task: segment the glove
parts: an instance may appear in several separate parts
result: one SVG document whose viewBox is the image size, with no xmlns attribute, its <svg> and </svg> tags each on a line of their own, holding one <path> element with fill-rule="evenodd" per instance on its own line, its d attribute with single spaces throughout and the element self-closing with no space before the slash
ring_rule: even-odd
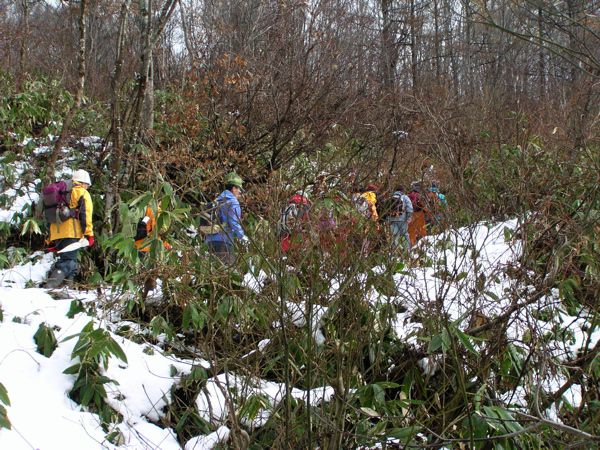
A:
<svg viewBox="0 0 600 450">
<path fill-rule="evenodd" d="M 50 253 L 54 253 L 58 251 L 58 249 L 54 246 L 47 248 L 47 252 Z"/>
<path fill-rule="evenodd" d="M 249 244 L 249 240 L 247 236 L 245 235 L 241 238 L 241 242 L 243 246 L 247 247 Z"/>
<path fill-rule="evenodd" d="M 87 246 L 91 247 L 93 246 L 95 241 L 94 242 L 94 237 L 92 236 L 86 236 L 86 240 L 87 238 L 89 245 Z"/>
</svg>

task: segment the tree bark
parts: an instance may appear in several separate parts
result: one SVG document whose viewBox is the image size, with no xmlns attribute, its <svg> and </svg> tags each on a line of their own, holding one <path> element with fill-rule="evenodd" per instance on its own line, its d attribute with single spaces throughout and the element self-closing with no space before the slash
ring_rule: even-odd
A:
<svg viewBox="0 0 600 450">
<path fill-rule="evenodd" d="M 541 6 L 538 9 L 538 53 L 538 66 L 539 100 L 542 101 L 545 99 L 546 86 L 545 65 L 545 60 L 543 40 L 543 10 Z"/>
<path fill-rule="evenodd" d="M 20 92 L 22 89 L 26 71 L 26 65 L 29 55 L 29 49 L 28 45 L 29 37 L 29 0 L 21 0 L 22 10 L 22 20 L 21 39 L 19 53 L 19 69 L 17 86 Z"/>
<path fill-rule="evenodd" d="M 395 44 L 395 39 L 393 26 L 392 7 L 392 0 L 381 0 L 382 26 L 382 33 L 381 37 L 382 41 L 381 58 L 381 63 L 384 86 L 388 92 L 393 90 L 395 78 L 395 71 L 397 60 L 397 52 Z"/>
<path fill-rule="evenodd" d="M 179 6 L 181 25 L 184 38 L 184 42 L 186 49 L 188 53 L 190 68 L 192 68 L 194 64 L 195 57 L 195 53 L 186 18 L 183 4 L 183 0 L 179 0 Z"/>
<path fill-rule="evenodd" d="M 418 86 L 418 72 L 417 74 L 418 57 L 417 38 L 416 9 L 415 0 L 410 0 L 410 38 L 411 60 L 411 67 L 412 87 L 414 92 L 416 93 Z"/>
<path fill-rule="evenodd" d="M 88 12 L 88 5 L 87 0 L 80 0 L 80 13 L 78 22 L 79 34 L 78 69 L 78 80 L 74 103 L 65 117 L 61 131 L 54 145 L 47 164 L 48 169 L 47 173 L 50 178 L 54 176 L 55 165 L 61 150 L 65 138 L 69 130 L 75 116 L 81 106 L 84 94 L 85 84 L 86 62 L 86 49 L 87 27 L 86 21 Z"/>
<path fill-rule="evenodd" d="M 111 130 L 109 135 L 112 139 L 112 149 L 110 163 L 110 172 L 112 176 L 109 184 L 110 188 L 106 194 L 104 209 L 104 214 L 105 220 L 104 227 L 106 232 L 111 236 L 116 227 L 117 218 L 113 222 L 112 211 L 114 206 L 119 195 L 119 178 L 124 151 L 124 140 L 123 119 L 121 107 L 121 91 L 123 60 L 123 48 L 129 5 L 131 0 L 123 0 L 121 7 L 116 46 L 115 68 L 111 82 L 112 91 L 111 120 Z"/>
</svg>

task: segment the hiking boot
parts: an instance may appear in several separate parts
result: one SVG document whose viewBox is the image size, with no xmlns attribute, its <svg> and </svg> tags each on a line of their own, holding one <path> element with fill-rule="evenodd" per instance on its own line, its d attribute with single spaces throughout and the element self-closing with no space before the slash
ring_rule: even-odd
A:
<svg viewBox="0 0 600 450">
<path fill-rule="evenodd" d="M 55 269 L 51 274 L 46 281 L 45 285 L 44 283 L 44 288 L 50 289 L 54 289 L 57 288 L 62 285 L 65 279 L 65 274 L 62 270 L 58 269 Z"/>
</svg>

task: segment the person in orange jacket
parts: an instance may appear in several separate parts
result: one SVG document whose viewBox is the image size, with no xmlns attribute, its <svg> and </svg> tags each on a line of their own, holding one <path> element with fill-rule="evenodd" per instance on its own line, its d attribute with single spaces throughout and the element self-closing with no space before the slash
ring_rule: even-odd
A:
<svg viewBox="0 0 600 450">
<path fill-rule="evenodd" d="M 425 200 L 421 192 L 421 182 L 413 182 L 411 185 L 411 191 L 408 195 L 413 207 L 413 214 L 408 226 L 408 230 L 412 248 L 421 238 L 427 236 L 426 227 L 426 222 L 425 218 L 428 213 Z"/>
<path fill-rule="evenodd" d="M 157 222 L 156 219 L 161 212 L 159 207 L 156 217 L 151 207 L 148 205 L 145 211 L 145 216 L 138 222 L 135 240 L 135 245 L 138 250 L 140 257 L 144 260 L 150 249 L 151 245 L 149 244 L 148 239 L 154 237 L 153 232 L 157 231 L 156 238 L 163 243 L 163 247 L 168 250 L 172 248 L 170 244 L 162 240 L 159 233 L 166 230 L 157 230 Z M 150 291 L 156 289 L 157 285 L 156 275 L 151 272 L 150 270 L 144 281 L 144 287 L 142 293 L 142 299 L 146 299 Z"/>
<path fill-rule="evenodd" d="M 152 237 L 157 225 L 155 215 L 151 207 L 148 205 L 145 211 L 145 216 L 138 222 L 136 235 L 135 238 L 135 245 L 138 250 L 142 256 L 150 251 L 150 246 L 147 238 Z M 158 230 L 159 232 L 156 237 L 163 243 L 163 247 L 168 250 L 172 248 L 168 242 L 162 241 L 159 233 L 166 230 Z M 158 215 L 160 215 L 160 207 L 158 210 Z"/>
</svg>

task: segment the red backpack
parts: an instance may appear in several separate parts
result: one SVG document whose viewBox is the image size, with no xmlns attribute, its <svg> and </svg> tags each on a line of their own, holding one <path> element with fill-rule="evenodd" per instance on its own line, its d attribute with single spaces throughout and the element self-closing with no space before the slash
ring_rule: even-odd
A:
<svg viewBox="0 0 600 450">
<path fill-rule="evenodd" d="M 413 208 L 414 212 L 422 211 L 425 209 L 425 205 L 423 204 L 422 197 L 420 193 L 415 191 L 413 191 L 408 194 L 408 196 L 411 201 Z"/>
</svg>

